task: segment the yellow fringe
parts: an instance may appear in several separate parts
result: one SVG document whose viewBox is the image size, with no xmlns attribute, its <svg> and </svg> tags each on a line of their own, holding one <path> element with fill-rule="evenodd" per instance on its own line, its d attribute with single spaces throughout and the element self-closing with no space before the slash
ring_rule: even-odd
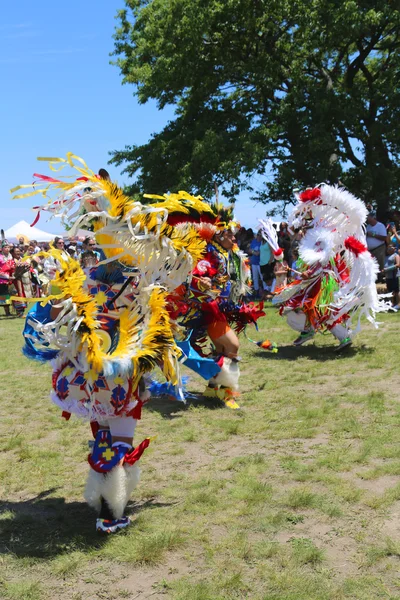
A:
<svg viewBox="0 0 400 600">
<path fill-rule="evenodd" d="M 86 276 L 78 262 L 72 258 L 65 260 L 59 250 L 51 250 L 41 255 L 51 256 L 58 260 L 63 272 L 58 272 L 53 282 L 61 290 L 59 294 L 53 294 L 43 299 L 33 299 L 45 305 L 52 300 L 60 300 L 69 296 L 76 307 L 79 317 L 84 317 L 79 329 L 81 338 L 80 351 L 86 343 L 87 351 L 87 357 L 91 370 L 98 374 L 104 370 L 105 360 L 122 358 L 137 346 L 142 347 L 132 356 L 133 379 L 133 385 L 137 386 L 140 378 L 146 372 L 153 369 L 157 365 L 161 367 L 167 379 L 173 383 L 177 384 L 176 362 L 180 355 L 180 351 L 175 342 L 172 331 L 168 312 L 165 307 L 167 292 L 156 287 L 151 293 L 147 307 L 150 314 L 148 326 L 142 337 L 139 330 L 144 326 L 140 319 L 142 315 L 126 309 L 121 311 L 119 324 L 120 332 L 118 344 L 112 355 L 108 354 L 102 350 L 102 341 L 96 330 L 100 328 L 97 318 L 97 307 L 95 299 L 84 290 L 83 286 Z M 160 344 L 160 335 L 163 340 Z"/>
</svg>

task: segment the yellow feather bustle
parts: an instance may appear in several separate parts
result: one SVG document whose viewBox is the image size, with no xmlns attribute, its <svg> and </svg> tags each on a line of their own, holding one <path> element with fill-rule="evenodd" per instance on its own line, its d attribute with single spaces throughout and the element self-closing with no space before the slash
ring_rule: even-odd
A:
<svg viewBox="0 0 400 600">
<path fill-rule="evenodd" d="M 91 370 L 98 374 L 104 371 L 106 363 L 130 357 L 133 376 L 133 385 L 136 387 L 142 375 L 157 366 L 161 367 L 167 379 L 175 385 L 178 379 L 176 368 L 178 359 L 181 353 L 175 342 L 169 317 L 166 307 L 166 292 L 156 286 L 150 293 L 146 307 L 146 311 L 150 316 L 146 326 L 143 322 L 143 311 L 125 308 L 121 312 L 119 320 L 119 339 L 115 350 L 110 354 L 103 351 L 100 324 L 97 318 L 98 309 L 94 298 L 84 290 L 83 286 L 86 276 L 78 262 L 72 258 L 66 259 L 59 250 L 51 250 L 45 253 L 39 253 L 44 257 L 52 257 L 59 262 L 62 270 L 56 273 L 53 283 L 60 289 L 59 293 L 48 296 L 40 301 L 44 305 L 51 301 L 60 301 L 66 298 L 71 300 L 76 309 L 78 318 L 82 319 L 77 332 L 80 336 L 80 344 L 79 351 L 86 349 L 88 363 Z"/>
</svg>

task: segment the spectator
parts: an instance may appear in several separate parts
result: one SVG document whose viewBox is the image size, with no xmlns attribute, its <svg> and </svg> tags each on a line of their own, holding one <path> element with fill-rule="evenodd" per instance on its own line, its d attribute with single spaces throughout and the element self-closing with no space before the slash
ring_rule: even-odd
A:
<svg viewBox="0 0 400 600">
<path fill-rule="evenodd" d="M 249 251 L 254 293 L 255 298 L 262 296 L 263 286 L 263 279 L 261 274 L 260 263 L 260 249 L 262 242 L 262 238 L 261 231 L 259 231 L 254 239 L 250 242 Z"/>
<path fill-rule="evenodd" d="M 31 240 L 31 245 L 32 245 L 34 249 L 34 253 L 37 253 L 41 251 L 41 249 L 36 240 Z"/>
<path fill-rule="evenodd" d="M 76 243 L 76 252 L 77 260 L 80 260 L 80 257 L 82 253 L 82 249 L 83 245 L 82 246 L 82 241 L 78 240 Z"/>
<path fill-rule="evenodd" d="M 287 262 L 283 256 L 283 260 L 277 260 L 275 264 L 274 271 L 275 278 L 274 293 L 280 288 L 287 285 L 287 281 L 289 266 Z"/>
<path fill-rule="evenodd" d="M 375 211 L 370 211 L 367 217 L 366 235 L 368 251 L 376 258 L 379 265 L 380 271 L 383 271 L 385 262 L 386 252 L 386 243 L 387 233 L 385 225 L 377 220 Z"/>
<path fill-rule="evenodd" d="M 293 279 L 299 279 L 298 270 L 298 266 L 299 252 L 297 247 L 292 247 L 292 259 L 290 277 Z"/>
<path fill-rule="evenodd" d="M 12 257 L 10 253 L 10 246 L 7 240 L 3 240 L 1 245 L 0 262 L 0 306 L 4 306 L 5 315 L 10 317 L 10 300 L 9 287 L 11 280 L 11 276 L 13 269 L 12 261 Z"/>
<path fill-rule="evenodd" d="M 21 251 L 19 246 L 15 246 L 11 252 L 13 258 L 12 262 L 14 269 L 13 268 L 12 278 L 14 286 L 16 290 L 16 294 L 20 300 L 12 301 L 18 317 L 23 317 L 25 308 L 27 307 L 27 303 L 24 300 L 24 298 L 30 298 L 34 297 L 34 292 L 31 280 L 30 271 L 30 262 L 21 258 Z"/>
<path fill-rule="evenodd" d="M 251 243 L 254 238 L 254 233 L 252 229 L 250 228 L 249 227 L 243 237 L 242 245 L 241 250 L 247 254 L 249 254 L 250 246 Z"/>
<path fill-rule="evenodd" d="M 76 251 L 76 247 L 74 245 L 70 244 L 67 248 L 67 251 L 70 256 L 75 259 L 77 258 Z"/>
<path fill-rule="evenodd" d="M 82 255 L 87 252 L 92 252 L 96 257 L 96 263 L 100 261 L 100 253 L 95 250 L 96 246 L 96 242 L 94 238 L 92 237 L 87 237 L 83 242 L 83 250 Z"/>
<path fill-rule="evenodd" d="M 240 228 L 236 234 L 235 233 L 236 242 L 239 248 L 242 249 L 244 239 L 246 238 L 246 228 L 244 227 L 240 227 Z"/>
<path fill-rule="evenodd" d="M 34 297 L 42 297 L 42 284 L 40 279 L 40 275 L 42 271 L 41 263 L 36 260 L 32 259 L 30 263 L 31 268 L 30 273 L 33 292 Z"/>
<path fill-rule="evenodd" d="M 292 246 L 294 244 L 299 244 L 301 240 L 302 240 L 304 236 L 304 232 L 303 229 L 299 228 L 298 229 L 294 229 L 294 231 L 291 242 L 292 242 Z"/>
<path fill-rule="evenodd" d="M 64 251 L 65 247 L 65 243 L 62 237 L 56 236 L 54 240 L 53 245 L 54 248 L 59 250 Z"/>
<path fill-rule="evenodd" d="M 388 224 L 387 231 L 388 232 L 387 237 L 387 241 L 386 239 L 387 246 L 394 245 L 396 250 L 396 252 L 398 252 L 400 248 L 400 236 L 397 231 L 396 226 L 394 222 L 392 222 Z"/>
<path fill-rule="evenodd" d="M 386 256 L 384 269 L 387 289 L 388 292 L 393 294 L 393 298 L 392 302 L 394 310 L 399 310 L 399 280 L 398 278 L 400 266 L 400 256 L 396 252 L 395 245 L 389 245 L 387 249 L 387 256 Z"/>
<path fill-rule="evenodd" d="M 303 229 L 299 228 L 300 229 L 295 229 L 291 238 L 290 255 L 290 259 L 289 264 L 292 264 L 294 254 L 297 253 L 298 255 L 298 248 L 299 244 L 303 238 L 304 237 L 304 233 Z"/>
<path fill-rule="evenodd" d="M 291 244 L 291 240 L 290 235 L 288 231 L 288 226 L 286 222 L 282 222 L 279 227 L 278 236 L 278 243 L 280 247 L 283 250 L 284 254 L 285 261 L 289 261 L 289 257 Z"/>
<path fill-rule="evenodd" d="M 0 261 L 0 265 L 12 259 L 12 256 L 10 250 L 11 247 L 8 241 L 4 239 L 1 243 Z"/>
<path fill-rule="evenodd" d="M 270 246 L 267 241 L 263 241 L 260 248 L 260 266 L 263 282 L 264 292 L 264 296 L 267 297 L 271 293 L 274 276 L 274 261 L 273 252 Z"/>
<path fill-rule="evenodd" d="M 53 256 L 49 256 L 44 259 L 43 265 L 43 273 L 41 277 L 41 281 L 43 285 L 47 288 L 49 282 L 54 279 L 57 270 L 61 270 L 61 266 L 59 262 Z M 61 251 L 64 258 L 67 260 L 68 256 L 64 249 L 65 244 L 63 238 L 56 236 L 52 244 L 53 248 Z"/>
<path fill-rule="evenodd" d="M 99 254 L 89 250 L 82 252 L 82 253 L 80 257 L 80 263 L 82 267 L 82 268 L 87 275 L 89 270 L 95 266 L 98 262 L 96 254 Z"/>
</svg>

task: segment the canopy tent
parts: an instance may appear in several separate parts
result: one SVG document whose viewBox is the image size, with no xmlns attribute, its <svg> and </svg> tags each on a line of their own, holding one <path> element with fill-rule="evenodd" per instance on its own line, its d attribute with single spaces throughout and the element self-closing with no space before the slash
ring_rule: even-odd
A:
<svg viewBox="0 0 400 600">
<path fill-rule="evenodd" d="M 94 237 L 94 233 L 91 231 L 82 229 L 78 229 L 75 233 L 75 237 L 80 240 L 83 240 L 88 237 Z M 68 234 L 69 233 L 65 234 L 68 235 Z"/>
<path fill-rule="evenodd" d="M 22 220 L 4 232 L 5 238 L 10 242 L 18 242 L 22 236 L 26 241 L 35 240 L 38 242 L 49 242 L 53 240 L 56 234 L 51 234 L 41 230 L 35 227 L 31 227 L 26 221 Z"/>
</svg>

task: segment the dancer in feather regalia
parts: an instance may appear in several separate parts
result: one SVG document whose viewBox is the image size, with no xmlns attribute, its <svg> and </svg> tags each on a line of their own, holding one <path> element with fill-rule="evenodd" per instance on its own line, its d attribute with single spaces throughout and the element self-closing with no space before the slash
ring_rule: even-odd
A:
<svg viewBox="0 0 400 600">
<path fill-rule="evenodd" d="M 364 229 L 367 212 L 364 203 L 345 190 L 336 186 L 323 184 L 319 187 L 309 189 L 298 195 L 298 202 L 289 218 L 289 226 L 296 228 L 303 227 L 306 232 L 298 247 L 299 254 L 297 278 L 290 284 L 278 290 L 273 302 L 280 307 L 280 314 L 286 316 L 288 324 L 301 335 L 293 343 L 298 347 L 313 338 L 316 332 L 330 331 L 339 342 L 338 352 L 351 345 L 354 334 L 360 330 L 360 320 L 363 315 L 376 326 L 375 313 L 388 310 L 388 305 L 378 297 L 375 283 L 378 271 L 378 265 L 367 249 Z M 277 240 L 270 222 L 261 220 L 263 234 L 274 250 L 278 252 Z M 356 328 L 352 330 L 352 321 L 356 315 L 359 319 Z"/>
<path fill-rule="evenodd" d="M 97 175 L 77 156 L 68 154 L 66 159 L 46 159 L 54 172 L 69 166 L 78 172 L 78 177 L 53 177 L 35 174 L 33 190 L 14 196 L 20 198 L 41 194 L 49 201 L 38 209 L 60 217 L 72 237 L 78 229 L 86 229 L 95 239 L 102 256 L 99 264 L 84 271 L 78 262 L 57 250 L 52 250 L 43 256 L 54 259 L 57 266 L 53 287 L 59 292 L 39 301 L 28 314 L 24 334 L 26 356 L 44 361 L 51 361 L 53 368 L 53 385 L 52 398 L 67 420 L 72 413 L 90 421 L 95 437 L 93 449 L 88 458 L 90 467 L 85 493 L 88 503 L 98 511 L 96 530 L 113 533 L 129 525 L 125 510 L 130 495 L 138 482 L 140 473 L 137 462 L 150 440 L 145 440 L 134 448 L 133 437 L 142 406 L 148 397 L 143 376 L 156 368 L 161 370 L 166 380 L 173 386 L 180 388 L 179 360 L 181 352 L 174 339 L 174 326 L 166 307 L 168 294 L 187 281 L 194 267 L 202 257 L 206 245 L 190 222 L 216 218 L 208 204 L 184 192 L 163 197 L 158 202 L 146 205 L 128 198 L 102 168 Z M 171 225 L 167 220 L 172 214 L 179 215 L 179 224 Z M 17 186 L 13 192 L 32 186 Z"/>
<path fill-rule="evenodd" d="M 203 222 L 195 226 L 200 236 L 207 244 L 205 252 L 193 271 L 191 281 L 169 297 L 172 314 L 179 318 L 179 322 L 190 332 L 190 346 L 201 356 L 213 357 L 218 368 L 205 379 L 209 381 L 203 396 L 221 400 L 227 408 L 234 410 L 241 409 L 238 403 L 239 389 L 239 342 L 238 335 L 245 330 L 248 324 L 256 324 L 257 319 L 265 315 L 262 305 L 244 302 L 245 295 L 249 294 L 251 281 L 247 257 L 236 245 L 235 234 L 237 224 L 232 221 L 232 209 L 227 209 L 219 203 L 211 206 L 217 218 L 212 222 Z M 256 344 L 268 350 L 277 351 L 276 345 L 266 340 Z"/>
</svg>

